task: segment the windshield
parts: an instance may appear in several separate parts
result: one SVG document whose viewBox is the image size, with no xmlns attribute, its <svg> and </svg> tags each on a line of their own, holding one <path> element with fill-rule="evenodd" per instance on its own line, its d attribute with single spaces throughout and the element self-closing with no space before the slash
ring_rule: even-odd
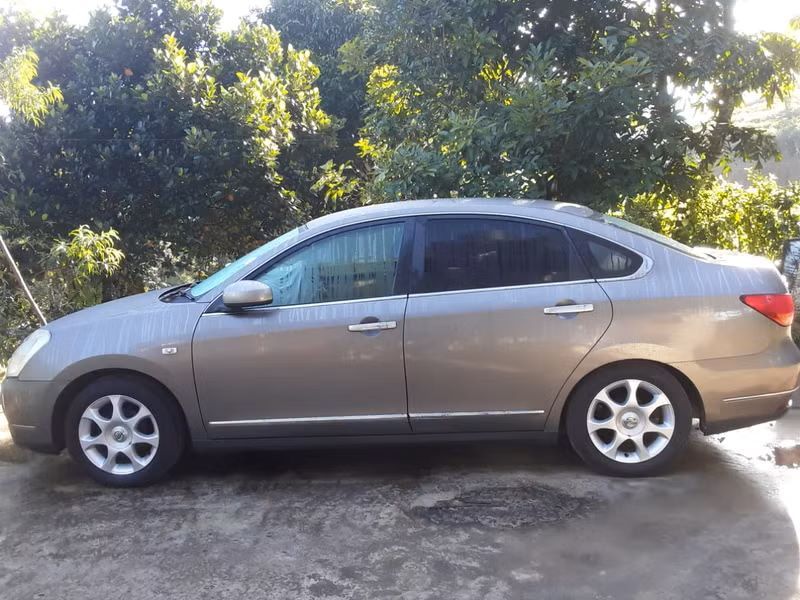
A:
<svg viewBox="0 0 800 600">
<path fill-rule="evenodd" d="M 240 270 L 249 265 L 255 265 L 262 259 L 284 244 L 298 237 L 302 227 L 292 230 L 270 241 L 227 265 L 204 280 L 198 283 L 192 287 L 190 293 L 194 298 L 198 298 L 212 290 Z"/>
<path fill-rule="evenodd" d="M 655 232 L 651 230 L 618 218 L 601 213 L 600 217 L 603 222 L 641 236 L 689 255 L 699 258 L 708 259 L 707 255 L 692 248 L 684 244 L 674 240 L 666 236 Z"/>
</svg>

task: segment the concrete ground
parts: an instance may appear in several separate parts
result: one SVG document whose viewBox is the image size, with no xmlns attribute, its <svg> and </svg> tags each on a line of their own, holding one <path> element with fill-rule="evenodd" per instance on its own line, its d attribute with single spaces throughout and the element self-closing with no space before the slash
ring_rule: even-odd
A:
<svg viewBox="0 0 800 600">
<path fill-rule="evenodd" d="M 109 490 L 91 483 L 67 457 L 38 456 L 15 448 L 0 425 L 0 599 L 130 598 L 134 599 L 313 598 L 381 599 L 530 598 L 558 599 L 762 598 L 774 600 L 798 597 L 798 528 L 800 524 L 800 469 L 775 465 L 773 446 L 782 440 L 800 442 L 800 410 L 780 422 L 713 438 L 694 435 L 685 459 L 668 476 L 637 480 L 611 479 L 590 473 L 572 455 L 554 447 L 513 443 L 276 452 L 189 458 L 168 483 L 140 490 Z M 783 451 L 782 460 L 791 462 L 791 451 Z"/>
</svg>

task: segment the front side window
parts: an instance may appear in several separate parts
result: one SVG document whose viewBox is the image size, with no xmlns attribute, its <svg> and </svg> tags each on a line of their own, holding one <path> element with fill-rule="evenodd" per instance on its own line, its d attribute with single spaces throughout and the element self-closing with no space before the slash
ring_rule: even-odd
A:
<svg viewBox="0 0 800 600">
<path fill-rule="evenodd" d="M 284 306 L 393 296 L 404 229 L 404 223 L 391 223 L 350 230 L 330 235 L 312 243 L 281 260 L 255 279 L 271 286 L 273 293 L 273 306 Z"/>
<path fill-rule="evenodd" d="M 584 279 L 588 276 L 568 239 L 560 229 L 532 223 L 495 219 L 456 218 L 427 220 L 425 227 L 423 270 L 417 292 L 432 292 L 461 290 L 560 282 Z"/>
<path fill-rule="evenodd" d="M 305 227 L 303 226 L 292 230 L 276 238 L 225 266 L 204 280 L 191 287 L 190 292 L 194 298 L 199 298 L 206 294 L 238 272 L 248 266 L 257 266 L 257 263 L 273 252 L 297 238 Z"/>
</svg>

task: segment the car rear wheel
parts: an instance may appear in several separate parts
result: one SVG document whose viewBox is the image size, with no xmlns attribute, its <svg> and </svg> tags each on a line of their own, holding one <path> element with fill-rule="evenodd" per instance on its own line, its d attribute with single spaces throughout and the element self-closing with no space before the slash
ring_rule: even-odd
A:
<svg viewBox="0 0 800 600">
<path fill-rule="evenodd" d="M 642 476 L 654 474 L 666 468 L 686 446 L 691 426 L 692 411 L 690 401 L 683 387 L 671 373 L 662 367 L 648 364 L 629 364 L 609 368 L 590 375 L 575 391 L 568 407 L 566 420 L 567 434 L 571 444 L 580 457 L 593 468 L 604 473 L 621 476 Z"/>
<path fill-rule="evenodd" d="M 86 386 L 74 399 L 67 412 L 65 436 L 67 447 L 73 459 L 83 466 L 91 477 L 103 484 L 122 487 L 147 485 L 163 477 L 179 461 L 184 445 L 182 422 L 173 401 L 156 385 L 146 379 L 133 376 L 121 375 L 100 378 Z"/>
</svg>

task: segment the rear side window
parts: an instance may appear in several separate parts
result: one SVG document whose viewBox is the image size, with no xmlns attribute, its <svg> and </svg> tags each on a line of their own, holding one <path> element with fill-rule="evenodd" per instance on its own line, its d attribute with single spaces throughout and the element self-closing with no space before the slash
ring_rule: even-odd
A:
<svg viewBox="0 0 800 600">
<path fill-rule="evenodd" d="M 435 292 L 561 282 L 588 278 L 588 274 L 563 231 L 557 228 L 530 223 L 498 219 L 450 218 L 428 220 L 425 225 L 422 273 L 417 286 L 417 292 Z"/>
<path fill-rule="evenodd" d="M 613 242 L 574 230 L 570 230 L 570 236 L 576 244 L 592 276 L 597 279 L 628 276 L 636 272 L 640 267 L 643 261 L 641 256 Z"/>
</svg>

